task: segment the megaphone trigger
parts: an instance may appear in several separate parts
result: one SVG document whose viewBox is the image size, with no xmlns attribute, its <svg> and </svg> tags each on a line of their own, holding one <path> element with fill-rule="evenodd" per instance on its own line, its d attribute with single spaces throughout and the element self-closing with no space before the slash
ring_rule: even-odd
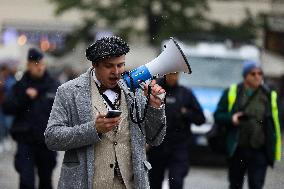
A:
<svg viewBox="0 0 284 189">
<path fill-rule="evenodd" d="M 143 91 L 145 87 L 144 85 L 144 82 L 143 82 L 139 84 L 140 87 Z"/>
<path fill-rule="evenodd" d="M 150 80 L 143 81 L 139 83 L 140 88 L 143 90 L 145 90 L 145 86 L 148 86 L 150 89 L 151 85 L 150 85 L 152 81 L 153 80 L 148 79 Z M 161 100 L 164 100 L 166 93 L 162 93 L 155 96 L 157 97 Z"/>
<path fill-rule="evenodd" d="M 163 101 L 166 95 L 166 92 L 156 95 L 158 98 L 161 98 L 159 99 Z"/>
<path fill-rule="evenodd" d="M 143 90 L 145 89 L 145 85 L 149 85 L 151 82 L 151 80 L 145 80 L 147 81 L 143 81 L 139 83 L 140 88 Z"/>
</svg>

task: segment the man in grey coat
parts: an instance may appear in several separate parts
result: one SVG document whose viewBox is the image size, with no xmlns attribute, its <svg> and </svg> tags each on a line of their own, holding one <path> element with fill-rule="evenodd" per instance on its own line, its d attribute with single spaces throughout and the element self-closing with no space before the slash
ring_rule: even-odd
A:
<svg viewBox="0 0 284 189">
<path fill-rule="evenodd" d="M 124 73 L 125 63 L 125 56 L 129 51 L 128 45 L 121 38 L 113 36 L 114 37 L 105 37 L 97 41 L 86 49 L 86 53 L 87 59 L 91 61 L 93 66 L 88 71 L 77 78 L 59 86 L 45 133 L 45 137 L 46 143 L 49 149 L 59 151 L 65 151 L 58 187 L 60 189 L 108 189 L 112 188 L 119 189 L 149 189 L 148 172 L 151 167 L 150 163 L 146 159 L 145 147 L 146 143 L 153 145 L 158 145 L 162 142 L 166 129 L 166 121 L 164 105 L 162 101 L 157 95 L 164 93 L 166 91 L 153 81 L 150 83 L 151 89 L 146 85 L 144 91 L 137 89 L 134 93 L 129 90 L 120 75 Z M 107 111 L 113 109 L 122 111 L 120 116 L 110 118 L 106 115 Z M 136 119 L 137 115 L 143 116 L 145 107 L 147 107 L 147 111 L 143 122 L 138 124 Z M 147 104 L 146 96 L 148 93 L 149 103 Z M 136 99 L 136 106 L 133 105 Z"/>
</svg>

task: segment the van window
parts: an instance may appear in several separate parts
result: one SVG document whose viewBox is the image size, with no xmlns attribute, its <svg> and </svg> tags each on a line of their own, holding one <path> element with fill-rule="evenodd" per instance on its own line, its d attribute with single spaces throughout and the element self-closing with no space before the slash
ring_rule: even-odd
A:
<svg viewBox="0 0 284 189">
<path fill-rule="evenodd" d="M 225 88 L 229 86 L 233 83 L 237 83 L 241 81 L 242 77 L 242 66 L 244 60 L 240 59 L 234 59 L 214 57 L 197 57 L 191 56 L 187 57 L 192 70 L 192 74 L 188 75 L 189 74 L 181 74 L 180 79 L 180 84 L 189 87 L 204 87 Z"/>
</svg>

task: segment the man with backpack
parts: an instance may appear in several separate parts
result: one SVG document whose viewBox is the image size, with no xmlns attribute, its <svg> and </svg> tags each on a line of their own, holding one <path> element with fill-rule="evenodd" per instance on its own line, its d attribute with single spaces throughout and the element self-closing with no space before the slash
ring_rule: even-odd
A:
<svg viewBox="0 0 284 189">
<path fill-rule="evenodd" d="M 243 82 L 239 84 L 234 84 L 225 90 L 219 102 L 214 116 L 216 124 L 221 125 L 226 128 L 226 150 L 228 158 L 228 176 L 230 185 L 230 189 L 241 189 L 243 185 L 244 176 L 247 172 L 248 175 L 248 184 L 250 189 L 262 189 L 264 184 L 267 169 L 268 165 L 273 166 L 275 160 L 281 160 L 281 141 L 280 124 L 278 115 L 277 96 L 276 92 L 263 83 L 263 73 L 259 64 L 253 61 L 245 61 L 243 69 Z"/>
</svg>

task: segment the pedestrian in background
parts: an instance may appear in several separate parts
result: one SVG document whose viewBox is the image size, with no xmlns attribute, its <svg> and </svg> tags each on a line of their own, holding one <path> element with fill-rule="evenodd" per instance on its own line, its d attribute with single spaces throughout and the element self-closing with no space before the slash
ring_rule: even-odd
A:
<svg viewBox="0 0 284 189">
<path fill-rule="evenodd" d="M 6 115 L 3 113 L 3 109 L 2 107 L 5 99 L 10 95 L 12 87 L 16 82 L 16 81 L 13 70 L 8 66 L 9 62 L 8 62 L 0 66 L 0 152 L 4 149 L 1 148 L 1 142 L 2 142 L 7 138 L 8 134 L 8 130 L 10 129 L 13 118 L 12 116 Z"/>
<path fill-rule="evenodd" d="M 17 142 L 17 147 L 14 164 L 16 170 L 20 176 L 20 180 L 19 189 L 32 189 L 36 188 L 43 189 L 52 189 L 52 172 L 56 164 L 56 153 L 47 149 L 44 140 L 44 133 L 52 106 L 58 85 L 58 82 L 51 78 L 48 73 L 44 61 L 44 55 L 39 50 L 32 48 L 28 50 L 27 61 L 27 69 L 21 79 L 13 87 L 10 95 L 4 100 L 3 107 L 4 113 L 14 115 L 14 120 L 11 129 L 11 136 Z M 35 188 L 35 170 L 37 170 L 39 181 L 39 186 Z"/>
<path fill-rule="evenodd" d="M 157 95 L 166 92 L 162 88 L 153 81 L 152 84 L 148 108 L 144 122 L 139 124 L 132 121 L 133 109 L 134 101 L 138 102 L 139 107 L 134 109 L 140 113 L 144 113 L 146 97 L 143 93 L 148 94 L 148 86 L 145 87 L 144 91 L 137 89 L 134 94 L 126 87 L 126 84 L 121 75 L 125 69 L 125 55 L 130 51 L 127 43 L 117 36 L 101 38 L 87 48 L 86 53 L 86 58 L 92 62 L 92 67 L 87 70 L 88 71 L 75 79 L 67 82 L 62 85 L 58 89 L 45 134 L 47 144 L 50 149 L 65 151 L 58 187 L 60 189 L 82 188 L 83 189 L 149 189 L 148 170 L 152 167 L 146 159 L 145 144 L 158 145 L 162 142 L 166 130 L 165 121 L 165 114 L 163 102 Z M 114 117 L 107 117 L 108 110 L 119 110 L 122 112 L 120 116 Z"/>
<path fill-rule="evenodd" d="M 230 189 L 242 189 L 246 172 L 248 176 L 248 184 L 250 189 L 262 189 L 264 184 L 267 168 L 270 164 L 273 168 L 274 160 L 280 160 L 281 156 L 281 141 L 280 124 L 278 115 L 277 94 L 274 90 L 270 89 L 263 81 L 263 73 L 259 63 L 252 61 L 245 61 L 243 69 L 243 82 L 231 85 L 231 87 L 225 90 L 218 104 L 214 117 L 217 124 L 225 126 L 227 131 L 226 144 L 228 159 L 228 176 L 230 185 Z"/>
<path fill-rule="evenodd" d="M 165 171 L 168 170 L 168 174 L 170 189 L 183 189 L 183 181 L 189 170 L 189 147 L 191 131 L 189 126 L 193 123 L 197 125 L 204 124 L 205 120 L 201 106 L 192 92 L 192 91 L 178 84 L 179 73 L 173 73 L 165 76 L 165 82 L 161 85 L 166 91 L 166 106 L 167 128 L 165 139 L 161 145 L 156 147 L 150 147 L 148 151 L 148 157 L 149 161 L 152 165 L 152 168 L 149 173 L 151 189 L 161 189 L 164 178 Z"/>
</svg>

